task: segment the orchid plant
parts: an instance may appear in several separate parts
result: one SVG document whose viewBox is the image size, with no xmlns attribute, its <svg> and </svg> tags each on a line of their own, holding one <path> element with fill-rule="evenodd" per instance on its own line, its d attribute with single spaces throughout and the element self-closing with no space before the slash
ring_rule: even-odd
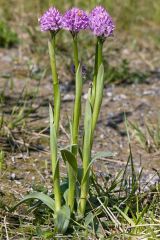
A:
<svg viewBox="0 0 160 240">
<path fill-rule="evenodd" d="M 94 133 L 99 115 L 103 96 L 104 80 L 104 72 L 102 52 L 103 48 L 103 44 L 108 37 L 112 35 L 115 27 L 112 18 L 102 6 L 96 6 L 89 15 L 84 11 L 75 7 L 69 10 L 63 15 L 54 7 L 49 8 L 39 20 L 41 31 L 50 31 L 51 39 L 48 44 L 49 48 L 50 61 L 52 73 L 53 85 L 53 101 L 54 111 L 50 104 L 50 143 L 52 167 L 54 200 L 50 197 L 42 193 L 33 193 L 28 195 L 22 200 L 16 206 L 27 200 L 32 198 L 41 200 L 45 204 L 54 211 L 55 221 L 55 228 L 60 232 L 65 232 L 68 227 L 70 216 L 76 213 L 80 219 L 85 215 L 87 200 L 89 192 L 90 168 L 93 162 L 91 154 L 94 138 Z M 60 149 L 61 155 L 67 167 L 68 179 L 68 187 L 65 191 L 62 191 L 60 174 L 58 148 L 58 141 L 61 110 L 61 97 L 56 62 L 56 36 L 61 29 L 64 29 L 70 31 L 73 44 L 73 52 L 75 72 L 75 98 L 71 123 L 70 144 L 70 148 Z M 93 82 L 88 91 L 88 95 L 85 108 L 83 129 L 84 129 L 82 146 L 80 146 L 80 140 L 79 128 L 81 116 L 81 102 L 83 86 L 82 67 L 80 63 L 78 47 L 78 37 L 81 30 L 90 30 L 97 38 L 97 42 L 95 48 L 95 58 Z M 78 172 L 80 167 L 78 163 L 79 155 L 82 159 L 82 176 L 80 180 L 78 180 Z M 76 205 L 76 193 L 77 183 L 80 190 L 78 201 Z"/>
</svg>

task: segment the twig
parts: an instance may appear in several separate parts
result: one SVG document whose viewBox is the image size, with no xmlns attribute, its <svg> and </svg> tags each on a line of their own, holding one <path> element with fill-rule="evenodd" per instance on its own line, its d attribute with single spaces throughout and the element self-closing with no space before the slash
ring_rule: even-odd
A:
<svg viewBox="0 0 160 240">
<path fill-rule="evenodd" d="M 6 240 L 9 240 L 8 230 L 7 229 L 6 216 L 4 218 L 4 226 L 6 234 Z"/>
</svg>

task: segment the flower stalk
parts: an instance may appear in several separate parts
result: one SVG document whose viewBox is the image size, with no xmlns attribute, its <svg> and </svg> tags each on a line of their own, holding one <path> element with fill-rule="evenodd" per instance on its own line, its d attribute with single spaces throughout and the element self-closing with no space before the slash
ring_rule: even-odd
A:
<svg viewBox="0 0 160 240">
<path fill-rule="evenodd" d="M 58 78 L 56 65 L 55 48 L 55 34 L 51 34 L 52 38 L 51 42 L 48 43 L 50 59 L 51 68 L 52 74 L 53 86 L 54 106 L 54 114 L 51 110 L 51 106 L 50 109 L 50 142 L 51 154 L 52 170 L 53 180 L 53 184 L 54 190 L 53 188 L 55 199 L 55 208 L 56 212 L 60 210 L 61 206 L 61 197 L 60 182 L 59 163 L 57 153 L 58 151 L 57 140 L 59 132 L 60 112 L 60 101 L 61 103 L 60 96 L 60 90 Z"/>
<path fill-rule="evenodd" d="M 71 32 L 73 39 L 73 47 L 74 61 L 76 77 L 75 96 L 74 110 L 73 112 L 72 125 L 71 140 L 72 150 L 71 148 L 72 153 L 75 157 L 77 159 L 78 140 L 78 136 L 79 124 L 81 113 L 81 104 L 82 86 L 81 69 L 78 70 L 79 62 L 78 56 L 78 52 L 77 39 L 79 31 L 87 29 L 90 26 L 88 25 L 89 21 L 87 13 L 79 8 L 73 7 L 66 12 L 63 17 L 63 28 Z M 76 182 L 77 176 L 75 176 L 75 173 L 71 167 L 72 166 L 68 166 L 69 187 L 68 196 L 68 204 L 71 209 L 71 211 L 73 211 L 75 198 L 75 192 Z M 76 147 L 74 146 L 77 145 Z"/>
<path fill-rule="evenodd" d="M 91 100 L 91 89 L 89 89 L 88 93 L 88 97 L 86 103 L 85 111 L 84 126 L 84 132 L 83 151 L 83 177 L 81 183 L 81 192 L 79 206 L 78 211 L 80 216 L 83 216 L 85 212 L 87 199 L 89 188 L 89 179 L 90 169 L 91 151 L 91 138 L 92 128 L 91 130 L 92 119 Z"/>
<path fill-rule="evenodd" d="M 102 68 L 103 59 L 102 55 L 103 45 L 103 41 L 99 38 L 97 38 L 97 50 L 96 55 L 97 61 L 96 59 L 97 66 L 96 64 L 97 69 L 95 71 L 95 82 L 93 82 L 93 86 L 95 89 L 95 93 L 93 92 L 94 95 L 92 97 L 94 96 L 94 104 L 92 105 L 93 111 L 92 126 L 92 130 L 91 147 L 93 143 L 94 132 L 98 118 L 101 106 L 103 95 L 103 89 L 104 85 L 103 76 L 105 74 L 101 73 L 104 72 L 104 68 L 102 71 L 103 66 Z"/>
<path fill-rule="evenodd" d="M 82 86 L 81 68 L 80 64 L 79 66 L 78 51 L 77 36 L 76 34 L 73 38 L 73 48 L 74 56 L 75 74 L 75 97 L 74 108 L 72 120 L 72 144 L 78 144 L 78 137 L 79 125 L 81 113 L 81 104 Z"/>
<path fill-rule="evenodd" d="M 92 109 L 94 106 L 95 97 L 96 91 L 96 83 L 98 68 L 98 64 L 97 66 L 98 58 L 98 38 L 97 41 L 95 49 L 95 57 L 94 70 L 93 83 L 92 88 L 91 101 Z"/>
<path fill-rule="evenodd" d="M 100 66 L 102 63 L 103 59 L 102 55 L 103 47 L 103 42 L 104 42 L 101 38 L 97 38 L 98 48 L 98 52 L 97 56 L 98 54 L 97 59 L 98 57 L 97 62 L 97 74 L 98 72 L 98 71 L 100 67 Z"/>
<path fill-rule="evenodd" d="M 58 225 L 61 229 L 62 222 L 61 217 L 65 218 L 64 208 L 67 212 L 67 216 L 74 211 L 75 195 L 76 184 L 78 172 L 78 163 L 77 158 L 79 146 L 79 127 L 81 115 L 81 106 L 82 88 L 83 84 L 82 79 L 82 70 L 79 63 L 78 48 L 78 35 L 80 31 L 90 29 L 97 38 L 97 41 L 95 49 L 95 55 L 94 72 L 92 89 L 89 87 L 88 96 L 86 103 L 84 121 L 84 135 L 82 147 L 82 158 L 83 174 L 80 187 L 80 196 L 78 210 L 79 215 L 84 216 L 85 212 L 89 190 L 90 168 L 92 163 L 91 158 L 91 152 L 93 143 L 94 133 L 99 115 L 103 97 L 104 79 L 104 71 L 102 53 L 104 40 L 113 34 L 115 26 L 111 17 L 103 7 L 98 6 L 93 9 L 89 15 L 81 9 L 74 7 L 70 9 L 63 15 L 54 7 L 49 8 L 39 20 L 41 31 L 50 31 L 52 39 L 48 44 L 52 74 L 53 84 L 54 110 L 54 115 L 50 105 L 50 142 L 52 166 L 53 182 L 55 202 L 55 212 L 57 212 L 57 217 Z M 56 66 L 55 47 L 55 37 L 58 31 L 62 29 L 62 28 L 68 30 L 72 34 L 73 40 L 73 51 L 75 71 L 75 96 L 72 120 L 71 133 L 71 147 L 70 151 L 65 149 L 61 150 L 62 157 L 67 165 L 68 177 L 69 181 L 68 195 L 65 206 L 61 206 L 62 200 L 60 185 L 60 175 L 58 153 L 58 148 L 57 144 L 58 140 L 60 119 L 60 109 L 61 101 L 60 90 Z M 64 221 L 64 230 L 66 225 L 66 221 Z"/>
<path fill-rule="evenodd" d="M 74 58 L 75 72 L 76 74 L 79 64 L 78 49 L 78 36 L 79 35 L 75 34 L 73 36 L 73 50 Z"/>
<path fill-rule="evenodd" d="M 52 34 L 52 38 L 51 42 L 48 43 L 50 59 L 51 68 L 52 72 L 53 89 L 54 107 L 54 121 L 56 132 L 57 137 L 59 132 L 60 114 L 60 105 L 61 101 L 60 96 L 60 90 L 58 77 L 56 65 L 55 48 L 55 34 Z"/>
<path fill-rule="evenodd" d="M 57 153 L 58 152 L 57 139 L 56 130 L 53 117 L 53 113 L 51 105 L 50 105 L 49 109 L 50 117 L 50 141 L 51 159 L 52 170 L 53 184 L 53 189 L 55 200 L 55 212 L 57 213 L 61 208 L 61 197 L 60 182 L 59 163 Z"/>
<path fill-rule="evenodd" d="M 78 144 L 79 124 L 81 115 L 81 103 L 82 89 L 83 81 L 82 83 L 81 67 L 79 63 L 78 55 L 77 36 L 78 35 L 73 36 L 73 44 L 74 62 L 76 74 L 75 81 L 75 98 L 73 114 L 72 121 L 71 141 L 72 150 L 71 148 L 71 151 L 77 160 Z M 74 171 L 70 165 L 69 164 L 68 169 L 69 184 L 68 197 L 68 204 L 70 207 L 72 212 L 74 208 L 75 195 L 75 191 L 77 178 Z"/>
<path fill-rule="evenodd" d="M 86 207 L 87 199 L 89 188 L 90 168 L 91 158 L 91 152 L 93 143 L 94 133 L 100 110 L 103 96 L 104 78 L 104 68 L 102 64 L 101 64 L 98 71 L 97 78 L 97 82 L 95 100 L 93 109 L 91 112 L 91 93 L 88 94 L 88 99 L 86 105 L 85 117 L 84 126 L 84 133 L 83 154 L 83 176 L 81 184 L 81 193 L 79 207 L 79 214 L 84 217 Z"/>
<path fill-rule="evenodd" d="M 102 64 L 101 64 L 99 68 L 99 69 L 97 77 L 97 82 L 96 93 L 94 105 L 93 111 L 92 122 L 92 127 L 91 142 L 91 146 L 93 145 L 94 133 L 96 126 L 100 111 L 103 97 L 104 80 L 104 68 Z"/>
</svg>

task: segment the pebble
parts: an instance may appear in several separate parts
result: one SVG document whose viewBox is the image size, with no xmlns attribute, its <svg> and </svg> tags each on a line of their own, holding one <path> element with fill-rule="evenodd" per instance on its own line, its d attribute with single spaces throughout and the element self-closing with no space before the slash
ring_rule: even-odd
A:
<svg viewBox="0 0 160 240">
<path fill-rule="evenodd" d="M 143 92 L 143 95 L 146 95 L 144 96 L 149 95 L 153 95 L 154 96 L 155 95 L 155 91 L 153 90 L 147 90 Z"/>
<path fill-rule="evenodd" d="M 88 93 L 87 93 L 83 95 L 83 99 L 85 99 L 86 100 L 88 96 Z"/>
<path fill-rule="evenodd" d="M 9 179 L 13 181 L 14 179 L 15 181 L 16 175 L 15 173 L 14 173 L 12 173 L 9 178 Z"/>
<path fill-rule="evenodd" d="M 74 99 L 74 95 L 70 94 L 65 94 L 63 98 L 63 101 L 73 101 Z"/>
<path fill-rule="evenodd" d="M 113 93 L 112 92 L 108 92 L 106 93 L 107 97 L 112 97 L 113 95 Z"/>
<path fill-rule="evenodd" d="M 122 94 L 115 96 L 114 98 L 113 96 L 113 101 L 118 101 L 127 99 L 127 96 L 123 94 Z"/>
<path fill-rule="evenodd" d="M 19 182 L 20 179 L 23 179 L 22 175 L 21 177 L 18 177 L 15 173 L 11 173 L 9 177 L 10 180 L 13 181 L 17 180 Z M 18 184 L 19 184 L 19 183 L 18 182 Z"/>
</svg>

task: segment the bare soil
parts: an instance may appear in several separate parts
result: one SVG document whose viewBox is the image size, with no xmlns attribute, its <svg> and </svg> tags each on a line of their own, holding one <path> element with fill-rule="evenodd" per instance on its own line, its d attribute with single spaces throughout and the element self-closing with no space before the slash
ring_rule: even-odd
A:
<svg viewBox="0 0 160 240">
<path fill-rule="evenodd" d="M 48 107 L 49 101 L 52 102 L 52 83 L 50 74 L 48 74 L 40 81 L 33 78 L 30 74 L 39 73 L 38 65 L 33 65 L 31 71 L 26 63 L 30 57 L 21 54 L 19 48 L 5 50 L 7 49 L 0 49 L 0 70 L 1 74 L 0 81 L 0 88 L 2 93 L 4 89 L 4 94 L 3 101 L 1 105 L 1 113 L 3 113 L 6 124 L 0 137 L 0 145 L 5 153 L 5 166 L 1 176 L 1 183 L 0 190 L 2 195 L 10 202 L 12 198 L 19 198 L 28 191 L 29 191 L 38 183 L 46 186 L 50 189 L 52 188 L 50 170 L 49 133 L 49 120 Z M 96 131 L 93 152 L 102 151 L 110 151 L 114 154 L 112 158 L 104 159 L 99 159 L 95 164 L 95 169 L 104 174 L 113 173 L 125 166 L 129 154 L 128 141 L 124 119 L 124 111 L 128 120 L 132 122 L 138 121 L 142 127 L 144 124 L 144 120 L 148 120 L 154 124 L 158 116 L 160 93 L 160 84 L 158 72 L 155 72 L 147 82 L 142 84 L 120 85 L 106 85 L 104 91 L 104 98 L 101 113 Z M 66 81 L 64 76 L 61 81 L 62 99 L 62 108 L 60 145 L 64 146 L 69 144 L 68 136 L 69 132 L 68 118 L 70 118 L 73 109 L 74 89 L 73 81 Z M 137 168 L 144 167 L 147 175 L 153 173 L 152 169 L 160 169 L 160 151 L 158 150 L 148 153 L 140 146 L 131 133 L 131 142 L 133 157 Z M 25 102 L 25 111 L 29 110 L 31 111 L 17 127 L 11 130 L 6 126 L 10 119 L 14 106 L 23 107 Z M 85 100 L 88 86 L 88 82 L 85 82 L 84 86 L 83 103 Z M 34 93 L 36 88 L 38 88 L 38 92 Z M 83 126 L 79 131 L 83 132 Z M 70 75 L 71 79 L 74 77 Z"/>
</svg>

